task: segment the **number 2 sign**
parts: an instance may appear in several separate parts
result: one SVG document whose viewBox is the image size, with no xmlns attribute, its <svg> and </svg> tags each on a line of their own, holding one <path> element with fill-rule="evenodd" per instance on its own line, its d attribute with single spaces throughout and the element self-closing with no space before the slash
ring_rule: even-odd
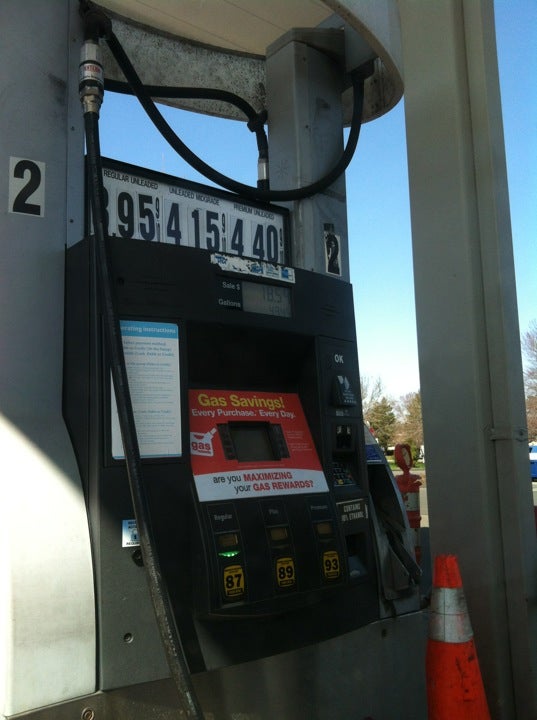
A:
<svg viewBox="0 0 537 720">
<path fill-rule="evenodd" d="M 45 163 L 25 158 L 10 157 L 9 164 L 9 179 L 8 212 L 43 217 L 45 212 Z"/>
</svg>

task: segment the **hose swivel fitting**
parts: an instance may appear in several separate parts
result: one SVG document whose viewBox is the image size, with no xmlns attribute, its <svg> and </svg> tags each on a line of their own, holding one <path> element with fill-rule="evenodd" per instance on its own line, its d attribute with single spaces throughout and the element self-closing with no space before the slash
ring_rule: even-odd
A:
<svg viewBox="0 0 537 720">
<path fill-rule="evenodd" d="M 98 116 L 104 96 L 104 72 L 100 57 L 100 50 L 98 41 L 92 40 L 85 40 L 82 46 L 79 70 L 79 95 L 83 108 L 84 113 L 94 113 Z"/>
<path fill-rule="evenodd" d="M 269 162 L 267 157 L 259 157 L 257 167 L 258 172 L 258 176 L 257 187 L 260 189 L 269 189 Z"/>
</svg>

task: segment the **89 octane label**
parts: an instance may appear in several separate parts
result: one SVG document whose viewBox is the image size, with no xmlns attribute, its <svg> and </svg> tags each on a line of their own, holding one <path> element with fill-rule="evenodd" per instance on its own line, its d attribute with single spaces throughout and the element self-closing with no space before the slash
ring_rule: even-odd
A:
<svg viewBox="0 0 537 720">
<path fill-rule="evenodd" d="M 277 583 L 280 588 L 286 588 L 295 585 L 295 569 L 293 557 L 281 557 L 276 560 L 276 575 Z"/>
<path fill-rule="evenodd" d="M 103 176 L 108 234 L 112 236 L 187 246 L 279 264 L 286 263 L 285 209 L 272 206 L 258 206 L 215 191 L 211 188 L 136 168 L 136 174 L 107 166 L 104 160 Z"/>
</svg>

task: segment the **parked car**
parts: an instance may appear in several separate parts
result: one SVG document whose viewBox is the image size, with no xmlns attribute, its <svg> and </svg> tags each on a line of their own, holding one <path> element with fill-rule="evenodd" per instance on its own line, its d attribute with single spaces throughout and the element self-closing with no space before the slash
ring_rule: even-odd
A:
<svg viewBox="0 0 537 720">
<path fill-rule="evenodd" d="M 529 452 L 530 468 L 531 478 L 533 482 L 537 482 L 537 444 L 529 446 Z"/>
</svg>

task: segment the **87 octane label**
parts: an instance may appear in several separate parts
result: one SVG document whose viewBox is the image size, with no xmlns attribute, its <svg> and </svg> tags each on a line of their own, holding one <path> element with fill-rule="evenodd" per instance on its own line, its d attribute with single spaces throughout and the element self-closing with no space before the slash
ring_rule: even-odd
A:
<svg viewBox="0 0 537 720">
<path fill-rule="evenodd" d="M 227 600 L 239 599 L 244 595 L 245 589 L 245 584 L 244 571 L 242 565 L 234 565 L 224 568 L 223 575 L 224 594 Z"/>
</svg>

